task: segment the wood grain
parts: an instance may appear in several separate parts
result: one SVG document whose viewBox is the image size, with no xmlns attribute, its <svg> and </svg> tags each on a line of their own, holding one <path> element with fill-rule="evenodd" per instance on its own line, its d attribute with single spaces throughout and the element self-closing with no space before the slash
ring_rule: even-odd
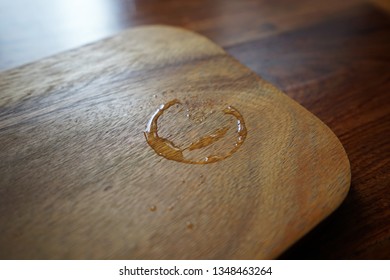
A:
<svg viewBox="0 0 390 280">
<path fill-rule="evenodd" d="M 74 1 L 68 0 L 46 1 L 13 0 L 0 2 L 0 69 L 7 69 L 20 65 L 112 35 L 125 28 L 142 24 L 168 24 L 188 28 L 207 36 L 262 77 L 276 85 L 327 124 L 337 135 L 345 147 L 351 162 L 352 176 L 352 186 L 346 200 L 338 210 L 280 257 L 294 259 L 347 259 L 390 258 L 390 197 L 388 189 L 390 182 L 390 141 L 390 105 L 390 76 L 390 35 L 389 0 L 366 1 L 358 0 L 337 1 L 286 0 L 270 1 L 263 0 L 219 1 L 187 0 L 152 1 L 122 0 Z"/>
<path fill-rule="evenodd" d="M 131 30 L 110 39 L 1 73 L 0 158 L 0 192 L 1 258 L 78 259 L 136 258 L 159 259 L 189 259 L 274 258 L 316 225 L 339 205 L 346 195 L 350 184 L 349 162 L 341 144 L 329 128 L 302 107 L 226 54 L 223 50 L 202 36 L 177 28 L 153 26 Z M 175 99 L 181 100 L 176 109 L 171 109 L 159 119 L 160 134 L 186 146 L 192 141 L 200 139 L 222 127 L 230 127 L 231 136 L 227 133 L 212 152 L 218 154 L 234 144 L 235 119 L 222 113 L 225 106 L 235 106 L 245 120 L 248 134 L 242 146 L 229 157 L 211 164 L 197 165 L 168 160 L 155 153 L 147 143 L 143 133 L 150 118 L 159 106 Z M 194 149 L 195 158 L 210 154 L 204 149 Z"/>
<path fill-rule="evenodd" d="M 62 0 L 54 1 L 38 0 L 34 2 L 27 0 L 17 0 L 0 2 L 0 10 L 7 11 L 3 13 L 2 20 L 4 24 L 0 26 L 1 43 L 0 48 L 0 69 L 7 69 L 95 41 L 117 33 L 121 30 L 130 27 L 149 24 L 163 24 L 180 26 L 200 33 L 212 39 L 216 43 L 225 47 L 270 36 L 316 23 L 333 15 L 339 11 L 363 2 L 359 0 L 330 0 L 325 2 L 308 0 L 294 1 L 287 0 L 271 3 L 266 0 L 224 1 L 189 1 L 171 0 L 167 1 L 93 0 Z"/>
</svg>

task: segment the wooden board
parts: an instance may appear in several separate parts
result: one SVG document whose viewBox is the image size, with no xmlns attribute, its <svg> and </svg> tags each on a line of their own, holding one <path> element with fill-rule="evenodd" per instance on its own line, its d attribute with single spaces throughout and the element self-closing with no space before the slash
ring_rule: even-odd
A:
<svg viewBox="0 0 390 280">
<path fill-rule="evenodd" d="M 333 211 L 345 197 L 350 184 L 349 162 L 341 144 L 328 127 L 298 104 L 230 57 L 220 48 L 202 36 L 181 29 L 159 26 L 148 26 L 126 31 L 118 36 L 0 74 L 0 258 L 12 259 L 233 259 L 272 258 L 276 257 Z"/>
</svg>

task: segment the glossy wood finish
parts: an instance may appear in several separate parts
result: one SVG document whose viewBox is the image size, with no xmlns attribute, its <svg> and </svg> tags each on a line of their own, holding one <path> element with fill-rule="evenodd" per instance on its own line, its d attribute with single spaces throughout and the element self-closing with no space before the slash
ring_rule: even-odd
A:
<svg viewBox="0 0 390 280">
<path fill-rule="evenodd" d="M 260 75 L 278 86 L 327 124 L 341 140 L 350 159 L 352 172 L 352 186 L 345 202 L 334 214 L 284 254 L 281 258 L 390 258 L 390 224 L 389 167 L 390 147 L 389 86 L 390 22 L 388 1 L 308 1 L 113 1 L 95 1 L 83 9 L 70 7 L 66 15 L 64 9 L 53 7 L 53 2 L 64 4 L 76 1 L 39 1 L 15 0 L 1 3 L 0 32 L 0 68 L 5 69 L 29 62 L 60 51 L 96 40 L 128 27 L 142 24 L 163 23 L 186 27 L 207 36 Z M 102 13 L 91 12 L 98 4 Z M 76 22 L 74 10 L 80 13 Z"/>
</svg>

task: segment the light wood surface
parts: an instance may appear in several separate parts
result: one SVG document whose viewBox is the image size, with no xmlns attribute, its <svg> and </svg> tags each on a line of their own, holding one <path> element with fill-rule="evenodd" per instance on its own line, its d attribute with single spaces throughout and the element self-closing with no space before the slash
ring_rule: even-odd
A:
<svg viewBox="0 0 390 280">
<path fill-rule="evenodd" d="M 240 64 L 209 40 L 199 35 L 181 29 L 159 26 L 132 29 L 112 38 L 5 72 L 0 75 L 0 232 L 0 258 L 87 259 L 125 258 L 168 259 L 186 259 L 275 258 L 332 212 L 346 196 L 350 183 L 349 162 L 342 146 L 334 134 L 317 118 L 277 89 Z M 206 164 L 190 164 L 164 158 L 148 145 L 144 133 L 155 111 L 175 99 L 180 101 L 162 114 L 158 122 L 160 135 L 181 147 L 188 147 L 224 128 L 226 135 L 219 134 L 208 147 L 189 151 L 186 156 L 197 159 L 213 154 L 225 154 L 236 141 L 236 119 L 223 113 L 223 109 L 232 106 L 243 116 L 247 130 L 246 139 L 232 155 L 217 162 Z"/>
<path fill-rule="evenodd" d="M 390 62 L 390 26 L 389 1 L 339 0 L 318 1 L 308 0 L 229 0 L 219 1 L 197 0 L 150 0 L 146 1 L 126 0 L 72 1 L 66 0 L 15 0 L 0 2 L 0 38 L 0 70 L 9 69 L 31 62 L 117 34 L 121 30 L 145 24 L 166 24 L 187 28 L 206 36 L 253 71 L 276 86 L 322 120 L 337 136 L 347 152 L 351 166 L 351 189 L 341 206 L 332 214 L 280 256 L 281 259 L 390 259 L 390 163 Z"/>
</svg>

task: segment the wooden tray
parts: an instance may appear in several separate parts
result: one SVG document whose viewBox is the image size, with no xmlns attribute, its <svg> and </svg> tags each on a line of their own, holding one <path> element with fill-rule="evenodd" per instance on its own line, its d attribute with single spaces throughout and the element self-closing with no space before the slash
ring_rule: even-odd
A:
<svg viewBox="0 0 390 280">
<path fill-rule="evenodd" d="M 255 75 L 206 38 L 182 29 L 160 26 L 150 26 L 132 29 L 112 38 L 2 73 L 0 79 L 0 257 L 8 259 L 236 259 L 275 258 L 332 212 L 346 196 L 350 183 L 350 167 L 344 149 L 330 129 L 314 116 L 273 86 Z"/>
</svg>

